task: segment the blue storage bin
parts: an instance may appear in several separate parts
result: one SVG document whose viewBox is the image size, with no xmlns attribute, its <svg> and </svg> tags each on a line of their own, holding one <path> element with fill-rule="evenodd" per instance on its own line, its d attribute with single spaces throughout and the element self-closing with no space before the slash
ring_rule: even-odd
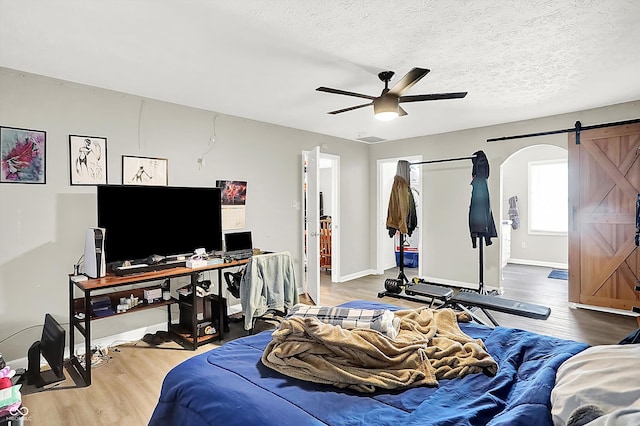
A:
<svg viewBox="0 0 640 426">
<path fill-rule="evenodd" d="M 419 267 L 418 266 L 419 257 L 419 253 L 415 252 L 404 252 L 404 267 L 415 268 Z M 396 257 L 396 266 L 400 267 L 400 254 L 397 250 L 395 253 Z"/>
</svg>

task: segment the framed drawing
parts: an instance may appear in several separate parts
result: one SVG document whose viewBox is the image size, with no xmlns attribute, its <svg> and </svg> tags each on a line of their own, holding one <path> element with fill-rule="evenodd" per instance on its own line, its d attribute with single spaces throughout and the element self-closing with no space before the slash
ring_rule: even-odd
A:
<svg viewBox="0 0 640 426">
<path fill-rule="evenodd" d="M 46 183 L 46 132 L 44 131 L 6 127 L 0 127 L 0 183 L 29 183 L 42 184 Z"/>
<path fill-rule="evenodd" d="M 139 185 L 168 186 L 168 160 L 161 158 L 142 157 L 130 156 L 122 156 L 122 185 Z"/>
<path fill-rule="evenodd" d="M 107 153 L 106 138 L 89 136 L 69 135 L 70 157 L 70 181 L 71 185 L 88 185 L 107 184 Z"/>
</svg>

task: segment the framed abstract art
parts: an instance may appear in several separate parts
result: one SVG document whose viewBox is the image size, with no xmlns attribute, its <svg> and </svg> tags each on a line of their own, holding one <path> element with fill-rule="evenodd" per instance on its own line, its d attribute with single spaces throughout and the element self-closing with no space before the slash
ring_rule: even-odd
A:
<svg viewBox="0 0 640 426">
<path fill-rule="evenodd" d="M 44 131 L 9 127 L 0 127 L 0 183 L 21 183 L 46 184 L 46 132 Z"/>
</svg>

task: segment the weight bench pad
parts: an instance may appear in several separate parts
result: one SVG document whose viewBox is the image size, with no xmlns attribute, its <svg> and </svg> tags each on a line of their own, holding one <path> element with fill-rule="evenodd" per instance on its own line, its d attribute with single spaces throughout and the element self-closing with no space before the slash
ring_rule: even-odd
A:
<svg viewBox="0 0 640 426">
<path fill-rule="evenodd" d="M 440 299 L 447 300 L 453 295 L 453 290 L 449 288 L 427 284 L 421 283 L 416 284 L 412 284 L 405 287 L 405 293 L 409 295 L 417 295 Z"/>
<path fill-rule="evenodd" d="M 468 292 L 460 292 L 449 300 L 449 304 L 461 304 L 511 314 L 536 319 L 546 320 L 550 316 L 551 309 L 545 306 L 517 301 L 494 296 Z"/>
</svg>

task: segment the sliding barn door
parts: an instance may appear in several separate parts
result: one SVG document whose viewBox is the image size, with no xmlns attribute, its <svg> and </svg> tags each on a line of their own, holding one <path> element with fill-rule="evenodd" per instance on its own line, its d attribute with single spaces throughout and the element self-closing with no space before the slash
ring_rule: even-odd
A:
<svg viewBox="0 0 640 426">
<path fill-rule="evenodd" d="M 577 145 L 575 133 L 570 134 L 569 142 L 569 302 L 628 310 L 639 303 L 638 293 L 633 289 L 638 282 L 640 263 L 639 249 L 635 246 L 636 201 L 640 188 L 640 124 L 636 124 L 582 131 Z"/>
</svg>

